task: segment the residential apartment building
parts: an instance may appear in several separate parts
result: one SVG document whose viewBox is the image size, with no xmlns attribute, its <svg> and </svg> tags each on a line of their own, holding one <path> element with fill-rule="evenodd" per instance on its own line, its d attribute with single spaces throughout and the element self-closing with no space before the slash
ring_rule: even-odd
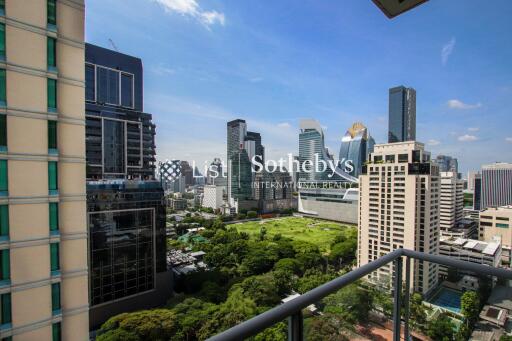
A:
<svg viewBox="0 0 512 341">
<path fill-rule="evenodd" d="M 496 163 L 482 166 L 481 187 L 481 205 L 480 209 L 485 209 L 491 207 L 503 206 L 512 204 L 512 163 Z"/>
<path fill-rule="evenodd" d="M 91 330 L 97 328 L 111 316 L 124 312 L 154 307 L 165 303 L 172 291 L 171 275 L 166 266 L 165 206 L 164 193 L 161 182 L 154 179 L 156 149 L 154 140 L 156 128 L 152 121 L 152 115 L 143 111 L 143 76 L 142 61 L 138 58 L 89 44 L 85 45 L 85 74 L 86 78 L 85 89 L 86 129 L 85 133 L 87 164 L 87 193 L 87 211 L 88 217 L 90 286 L 89 291 L 90 302 L 89 321 Z"/>
<path fill-rule="evenodd" d="M 440 190 L 440 200 L 439 204 L 440 210 L 440 227 L 441 231 L 446 231 L 454 227 L 457 222 L 463 218 L 463 210 L 464 196 L 463 192 L 464 182 L 458 178 L 456 172 L 440 172 L 441 185 Z"/>
<path fill-rule="evenodd" d="M 440 245 L 439 254 L 448 257 L 468 262 L 487 265 L 493 267 L 499 267 L 501 263 L 502 250 L 500 238 L 486 242 L 470 239 L 442 236 L 440 240 Z M 444 266 L 439 266 L 439 275 L 446 278 L 448 274 L 448 268 Z M 466 273 L 472 275 L 476 275 L 473 273 Z"/>
<path fill-rule="evenodd" d="M 494 208 L 488 208 L 480 212 L 480 226 L 479 239 L 487 241 L 491 240 L 496 236 L 500 236 L 502 241 L 504 263 L 511 265 L 512 247 L 512 205 Z"/>
<path fill-rule="evenodd" d="M 425 151 L 423 143 L 411 141 L 376 145 L 367 165 L 363 169 L 359 184 L 358 250 L 357 254 L 358 266 L 364 265 L 398 248 L 405 248 L 432 254 L 438 254 L 439 242 L 439 201 L 440 181 L 437 165 L 431 162 L 430 153 Z M 435 264 L 414 260 L 411 267 L 411 289 L 426 294 L 436 285 L 438 278 L 438 268 Z M 392 264 L 388 264 L 377 271 L 369 275 L 369 279 L 375 282 L 389 281 L 392 277 Z"/>
<path fill-rule="evenodd" d="M 225 186 L 209 185 L 205 185 L 204 188 L 203 198 L 202 202 L 202 206 L 214 209 L 214 210 L 219 209 L 223 205 L 224 201 L 223 199 L 226 188 Z"/>
<path fill-rule="evenodd" d="M 84 0 L 2 0 L 0 4 L 0 265 L 0 339 L 20 341 L 25 340 L 88 340 L 88 292 L 85 157 L 85 133 L 84 88 Z"/>
</svg>

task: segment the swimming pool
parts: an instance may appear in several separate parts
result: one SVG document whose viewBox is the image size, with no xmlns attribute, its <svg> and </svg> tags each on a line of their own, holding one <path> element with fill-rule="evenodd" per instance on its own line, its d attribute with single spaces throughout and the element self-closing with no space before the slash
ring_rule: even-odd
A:
<svg viewBox="0 0 512 341">
<path fill-rule="evenodd" d="M 446 287 L 441 287 L 436 293 L 428 302 L 432 304 L 448 310 L 452 311 L 456 313 L 460 313 L 461 309 L 461 300 L 462 292 L 457 291 Z"/>
</svg>

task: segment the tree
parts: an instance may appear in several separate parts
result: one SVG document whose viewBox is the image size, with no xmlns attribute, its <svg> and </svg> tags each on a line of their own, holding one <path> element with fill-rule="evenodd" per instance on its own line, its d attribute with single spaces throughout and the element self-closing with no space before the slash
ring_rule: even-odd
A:
<svg viewBox="0 0 512 341">
<path fill-rule="evenodd" d="M 426 308 L 423 304 L 423 300 L 421 294 L 417 293 L 413 293 L 410 299 L 410 322 L 412 328 L 415 329 L 423 330 L 425 322 L 427 318 Z"/>
<path fill-rule="evenodd" d="M 369 314 L 373 306 L 373 302 L 372 297 L 367 290 L 362 288 L 356 284 L 350 284 L 334 294 L 328 296 L 323 300 L 326 304 L 324 311 L 330 313 L 337 314 L 345 321 L 351 324 L 368 322 Z"/>
<path fill-rule="evenodd" d="M 316 341 L 347 341 L 350 339 L 345 335 L 343 333 L 343 329 L 347 327 L 347 326 L 341 318 L 335 314 L 328 313 L 321 316 L 312 318 L 309 328 L 307 332 L 307 340 Z"/>
<path fill-rule="evenodd" d="M 479 297 L 477 293 L 473 291 L 466 291 L 461 298 L 461 312 L 468 322 L 469 326 L 473 326 L 478 319 L 480 310 L 480 302 Z"/>
<path fill-rule="evenodd" d="M 242 281 L 240 285 L 243 291 L 244 295 L 252 299 L 258 306 L 262 306 L 271 307 L 278 304 L 280 302 L 280 298 L 275 280 L 271 273 L 268 273 L 263 275 L 249 277 Z"/>
<path fill-rule="evenodd" d="M 113 317 L 106 321 L 99 330 L 97 340 L 104 341 L 131 340 L 129 341 L 144 340 L 165 341 L 173 337 L 178 329 L 178 324 L 176 314 L 172 311 L 168 309 L 155 309 L 153 310 L 147 310 L 130 313 L 124 313 Z"/>
<path fill-rule="evenodd" d="M 247 214 L 247 218 L 252 219 L 257 218 L 258 215 L 256 211 L 248 211 Z"/>
<path fill-rule="evenodd" d="M 281 270 L 291 272 L 295 274 L 300 274 L 300 268 L 301 264 L 298 260 L 291 258 L 283 258 L 276 262 L 274 266 L 274 270 Z"/>
<path fill-rule="evenodd" d="M 451 320 L 446 314 L 442 313 L 437 319 L 433 319 L 429 324 L 427 330 L 427 335 L 434 340 L 445 341 L 450 341 L 454 340 L 454 334 L 455 326 Z"/>
<path fill-rule="evenodd" d="M 333 274 L 326 273 L 328 274 L 323 274 L 320 270 L 316 269 L 310 269 L 305 272 L 303 277 L 299 278 L 296 283 L 294 287 L 298 292 L 302 294 L 315 288 L 337 277 Z"/>
<path fill-rule="evenodd" d="M 187 298 L 181 303 L 177 305 L 172 309 L 176 314 L 177 319 L 179 323 L 179 329 L 176 336 L 176 339 L 180 339 L 188 340 L 197 339 L 197 332 L 211 317 L 219 308 L 218 306 L 212 303 L 206 302 L 196 298 Z"/>
<path fill-rule="evenodd" d="M 284 322 L 280 322 L 278 323 L 272 327 L 266 329 L 262 332 L 256 335 L 254 338 L 255 341 L 287 341 L 288 339 L 287 330 L 287 326 Z"/>
</svg>

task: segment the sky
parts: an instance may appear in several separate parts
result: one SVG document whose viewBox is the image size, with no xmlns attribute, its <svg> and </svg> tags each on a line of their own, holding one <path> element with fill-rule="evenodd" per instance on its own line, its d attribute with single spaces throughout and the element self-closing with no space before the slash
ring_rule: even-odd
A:
<svg viewBox="0 0 512 341">
<path fill-rule="evenodd" d="M 237 118 L 246 119 L 249 130 L 261 132 L 267 160 L 298 153 L 299 120 L 306 118 L 317 119 L 324 129 L 327 148 L 337 156 L 341 138 L 355 121 L 365 124 L 378 144 L 387 142 L 388 89 L 400 84 L 417 90 L 417 140 L 424 143 L 433 156 L 444 154 L 458 158 L 460 172 L 478 169 L 485 163 L 512 161 L 512 0 L 481 1 L 453 0 L 433 0 L 402 15 L 390 20 L 369 0 L 86 0 L 86 40 L 90 43 L 113 49 L 112 41 L 118 51 L 141 58 L 144 66 L 144 111 L 152 114 L 157 128 L 157 158 L 194 161 L 199 168 L 215 157 L 226 158 L 226 121 Z"/>
</svg>

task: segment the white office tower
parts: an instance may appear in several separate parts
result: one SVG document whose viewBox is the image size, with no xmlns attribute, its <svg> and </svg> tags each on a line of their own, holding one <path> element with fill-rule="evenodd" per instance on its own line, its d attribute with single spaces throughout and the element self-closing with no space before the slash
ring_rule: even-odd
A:
<svg viewBox="0 0 512 341">
<path fill-rule="evenodd" d="M 464 181 L 457 178 L 457 173 L 453 172 L 440 172 L 441 183 L 440 198 L 439 204 L 440 208 L 440 227 L 441 231 L 447 231 L 453 228 L 457 222 L 461 220 L 463 216 L 463 209 L 464 195 L 463 193 Z"/>
<path fill-rule="evenodd" d="M 510 205 L 512 204 L 512 163 L 496 163 L 482 166 L 481 189 L 482 187 L 481 200 L 481 209 L 485 209 L 490 207 L 494 207 Z"/>
<path fill-rule="evenodd" d="M 202 205 L 204 207 L 208 207 L 214 209 L 219 209 L 223 204 L 223 195 L 226 190 L 226 186 L 206 185 L 205 184 L 204 189 Z"/>
<path fill-rule="evenodd" d="M 362 266 L 398 248 L 404 248 L 432 254 L 438 254 L 439 246 L 439 192 L 440 182 L 438 166 L 430 161 L 430 153 L 425 151 L 422 143 L 411 141 L 387 144 L 375 145 L 368 164 L 364 166 L 360 178 L 358 255 L 358 266 Z M 438 268 L 436 264 L 413 260 L 411 264 L 411 289 L 425 294 L 436 286 L 438 275 Z M 393 264 L 387 264 L 369 275 L 369 281 L 385 284 L 393 278 Z"/>
</svg>

